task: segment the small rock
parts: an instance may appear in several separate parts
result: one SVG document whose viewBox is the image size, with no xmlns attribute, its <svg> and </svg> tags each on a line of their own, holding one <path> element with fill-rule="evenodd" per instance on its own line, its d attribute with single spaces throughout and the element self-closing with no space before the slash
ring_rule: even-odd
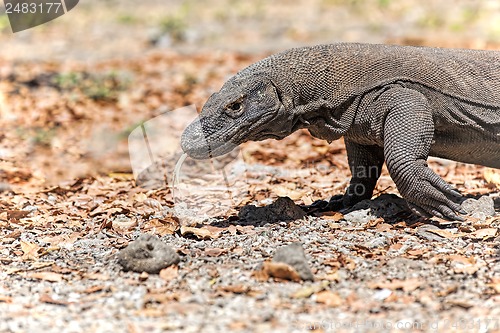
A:
<svg viewBox="0 0 500 333">
<path fill-rule="evenodd" d="M 387 237 L 386 237 L 383 236 L 372 239 L 364 244 L 369 249 L 381 248 L 389 244 Z"/>
<path fill-rule="evenodd" d="M 29 205 L 27 207 L 26 205 L 23 209 L 23 211 L 34 212 L 38 210 L 38 207 L 37 206 Z"/>
<path fill-rule="evenodd" d="M 248 205 L 241 208 L 238 216 L 240 220 L 244 220 L 250 222 L 256 222 L 265 221 L 270 223 L 274 223 L 280 221 L 287 221 L 301 219 L 307 214 L 288 197 L 280 197 L 275 202 L 268 206 L 262 207 L 257 207 L 254 205 Z"/>
<path fill-rule="evenodd" d="M 373 216 L 370 213 L 370 209 L 362 209 L 360 210 L 356 210 L 351 212 L 344 215 L 344 218 L 348 223 L 353 224 L 364 224 L 369 222 L 377 218 Z"/>
<path fill-rule="evenodd" d="M 12 190 L 11 186 L 7 183 L 3 182 L 0 182 L 0 193 L 3 192 L 7 192 Z"/>
<path fill-rule="evenodd" d="M 156 236 L 148 234 L 143 234 L 118 253 L 118 262 L 126 271 L 145 272 L 154 274 L 159 273 L 162 269 L 177 263 L 180 261 L 180 258 L 174 249 L 163 242 Z"/>
<path fill-rule="evenodd" d="M 146 272 L 142 272 L 139 277 L 139 279 L 138 277 L 139 281 L 143 282 L 147 280 L 149 278 L 149 274 Z"/>
<path fill-rule="evenodd" d="M 299 275 L 302 280 L 309 280 L 314 281 L 314 276 L 310 269 L 303 249 L 302 244 L 297 242 L 277 249 L 275 254 L 272 260 L 274 262 L 281 262 L 289 265 L 294 268 Z"/>
<path fill-rule="evenodd" d="M 376 292 L 373 296 L 374 299 L 379 301 L 383 301 L 388 298 L 388 297 L 392 295 L 392 291 L 389 289 L 384 288 Z"/>
<path fill-rule="evenodd" d="M 488 196 L 481 196 L 478 200 L 474 199 L 467 199 L 460 205 L 464 210 L 473 217 L 481 219 L 485 219 L 486 217 L 490 217 L 495 215 L 495 204 L 492 198 Z"/>
</svg>

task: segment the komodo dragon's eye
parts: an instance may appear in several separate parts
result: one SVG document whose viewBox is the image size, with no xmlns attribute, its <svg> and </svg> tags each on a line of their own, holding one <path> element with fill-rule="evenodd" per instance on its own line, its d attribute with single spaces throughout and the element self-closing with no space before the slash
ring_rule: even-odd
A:
<svg viewBox="0 0 500 333">
<path fill-rule="evenodd" d="M 226 105 L 225 110 L 226 108 L 226 114 L 233 118 L 237 117 L 241 115 L 243 111 L 243 104 L 241 100 L 240 100 L 233 102 Z"/>
<path fill-rule="evenodd" d="M 238 111 L 240 110 L 242 106 L 241 103 L 237 102 L 232 104 L 228 107 L 233 111 Z"/>
</svg>

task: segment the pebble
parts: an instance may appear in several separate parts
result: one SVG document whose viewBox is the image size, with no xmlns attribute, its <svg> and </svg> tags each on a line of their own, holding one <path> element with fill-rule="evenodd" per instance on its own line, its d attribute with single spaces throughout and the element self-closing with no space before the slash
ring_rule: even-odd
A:
<svg viewBox="0 0 500 333">
<path fill-rule="evenodd" d="M 153 274 L 158 273 L 163 269 L 179 262 L 180 258 L 176 251 L 169 246 L 154 235 L 146 234 L 142 234 L 139 238 L 132 242 L 125 248 L 118 253 L 118 263 L 122 266 L 124 270 L 129 271 L 153 273 Z"/>
<path fill-rule="evenodd" d="M 297 272 L 302 280 L 314 280 L 314 275 L 313 275 L 309 266 L 301 243 L 296 242 L 282 247 L 277 249 L 273 259 L 274 262 L 280 262 L 285 263 L 293 267 Z"/>
<path fill-rule="evenodd" d="M 495 205 L 494 201 L 491 197 L 487 196 L 483 196 L 478 199 L 474 199 L 470 198 L 465 200 L 461 205 L 464 210 L 473 217 L 483 220 L 488 217 L 492 217 L 496 214 L 495 209 Z"/>
</svg>

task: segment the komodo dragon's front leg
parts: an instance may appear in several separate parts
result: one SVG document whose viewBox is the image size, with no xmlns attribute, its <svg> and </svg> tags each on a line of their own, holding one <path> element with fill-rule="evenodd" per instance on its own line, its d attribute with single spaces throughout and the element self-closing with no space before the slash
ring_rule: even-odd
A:
<svg viewBox="0 0 500 333">
<path fill-rule="evenodd" d="M 368 112 L 378 112 L 384 115 L 380 124 L 374 124 L 382 129 L 384 155 L 388 170 L 400 193 L 407 201 L 412 211 L 423 216 L 435 216 L 458 220 L 462 220 L 455 212 L 464 213 L 460 205 L 451 200 L 461 198 L 461 195 L 428 167 L 426 162 L 431 146 L 434 134 L 434 123 L 431 109 L 426 97 L 417 91 L 400 87 L 402 88 L 391 88 L 380 95 L 370 108 L 376 108 Z"/>
<path fill-rule="evenodd" d="M 342 206 L 347 207 L 351 206 L 365 199 L 370 199 L 372 195 L 378 179 L 380 176 L 384 160 L 384 149 L 375 145 L 363 145 L 355 143 L 346 138 L 345 142 L 350 171 L 352 176 L 349 186 L 346 191 L 345 195 L 341 198 L 336 199 L 339 201 L 341 199 Z M 330 206 L 334 206 L 333 202 L 330 202 Z"/>
</svg>

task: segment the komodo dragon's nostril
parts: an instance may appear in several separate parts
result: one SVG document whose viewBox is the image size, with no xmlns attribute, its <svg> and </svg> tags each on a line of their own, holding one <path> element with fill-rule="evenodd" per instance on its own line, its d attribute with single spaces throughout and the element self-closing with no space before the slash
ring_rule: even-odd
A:
<svg viewBox="0 0 500 333">
<path fill-rule="evenodd" d="M 203 138 L 203 134 L 198 132 L 194 132 L 196 133 L 193 133 L 192 138 L 193 140 L 198 141 L 202 139 Z"/>
</svg>

